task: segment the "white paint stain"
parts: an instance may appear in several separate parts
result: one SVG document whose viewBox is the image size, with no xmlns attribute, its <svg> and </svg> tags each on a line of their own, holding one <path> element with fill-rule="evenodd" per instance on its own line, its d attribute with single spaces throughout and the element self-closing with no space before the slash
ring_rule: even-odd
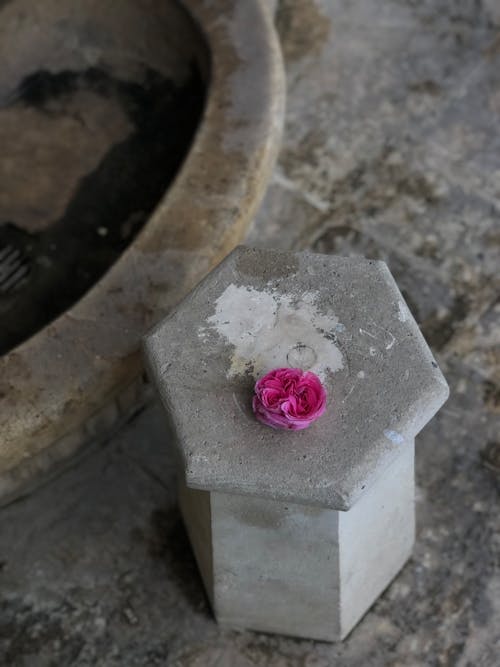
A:
<svg viewBox="0 0 500 667">
<path fill-rule="evenodd" d="M 376 330 L 377 328 L 378 333 L 373 333 L 363 328 L 359 328 L 359 333 L 362 335 L 383 343 L 386 350 L 390 350 L 394 345 L 396 341 L 395 336 L 391 332 L 371 321 L 371 323 Z M 376 352 L 372 346 L 369 349 L 370 356 L 374 356 Z"/>
<path fill-rule="evenodd" d="M 283 295 L 272 289 L 263 290 L 230 284 L 216 301 L 214 314 L 207 319 L 208 327 L 199 327 L 198 336 L 205 341 L 210 328 L 234 347 L 227 376 L 231 377 L 245 372 L 249 366 L 253 366 L 254 375 L 258 376 L 274 368 L 291 366 L 290 361 L 303 364 L 304 370 L 311 370 L 324 380 L 328 369 L 334 373 L 344 367 L 343 354 L 331 339 L 323 335 L 337 326 L 338 320 L 333 313 L 324 314 L 314 305 L 318 294 L 314 292 L 305 292 L 297 302 L 289 295 Z"/>
<path fill-rule="evenodd" d="M 385 348 L 386 350 L 390 350 L 393 346 L 396 340 L 394 336 L 391 332 L 386 332 L 389 337 L 390 335 L 390 339 L 389 341 L 386 345 Z"/>
<path fill-rule="evenodd" d="M 410 315 L 408 308 L 404 302 L 400 301 L 398 303 L 398 318 L 400 322 L 406 322 L 408 319 Z"/>
<path fill-rule="evenodd" d="M 387 429 L 385 430 L 384 431 L 384 436 L 393 443 L 398 445 L 403 444 L 405 440 L 403 436 L 398 432 L 393 430 Z"/>
<path fill-rule="evenodd" d="M 376 339 L 377 337 L 377 336 L 361 328 L 359 328 L 359 334 L 367 336 L 373 339 Z"/>
<path fill-rule="evenodd" d="M 356 381 L 351 387 L 350 389 L 342 401 L 343 404 L 346 403 L 349 398 L 353 392 L 356 387 Z"/>
<path fill-rule="evenodd" d="M 358 372 L 357 375 L 358 378 L 363 379 L 365 378 L 365 372 L 362 370 Z"/>
</svg>

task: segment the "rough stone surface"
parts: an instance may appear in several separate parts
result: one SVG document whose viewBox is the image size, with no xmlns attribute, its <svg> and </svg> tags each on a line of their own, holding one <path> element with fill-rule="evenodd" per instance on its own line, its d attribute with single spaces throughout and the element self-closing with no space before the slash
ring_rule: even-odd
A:
<svg viewBox="0 0 500 667">
<path fill-rule="evenodd" d="M 197 0 L 154 4 L 123 0 L 118 14 L 113 4 L 85 0 L 72 6 L 61 0 L 14 0 L 0 3 L 0 110 L 18 95 L 27 76 L 37 71 L 58 73 L 67 81 L 69 72 L 109 66 L 119 80 L 131 74 L 133 84 L 146 66 L 182 81 L 193 61 L 208 81 L 208 69 L 213 67 L 201 121 L 188 153 L 169 190 L 158 198 L 140 233 L 100 279 L 80 299 L 41 330 L 0 357 L 0 499 L 87 442 L 97 410 L 119 399 L 141 375 L 140 337 L 240 241 L 260 204 L 277 152 L 284 110 L 283 71 L 279 43 L 264 0 L 244 4 L 236 0 L 218 0 L 216 4 Z M 6 153 L 7 171 L 21 173 Z M 92 210 L 84 212 L 84 220 L 96 221 Z M 76 124 L 86 125 L 86 117 L 76 113 Z M 92 234 L 90 224 L 85 223 L 85 235 Z M 112 195 L 105 187 L 101 199 Z M 167 133 L 176 131 L 171 126 L 162 128 Z M 49 241 L 48 257 L 55 252 Z M 110 433 L 104 420 L 102 432 Z"/>
<path fill-rule="evenodd" d="M 145 338 L 145 353 L 150 373 L 174 429 L 188 487 L 347 510 L 379 478 L 403 448 L 407 447 L 448 397 L 448 387 L 384 262 L 315 254 L 253 249 L 239 246 L 160 323 Z M 328 395 L 325 415 L 306 431 L 280 432 L 260 424 L 252 415 L 251 404 L 255 380 L 276 367 L 296 366 L 319 374 Z"/>
<path fill-rule="evenodd" d="M 447 404 L 419 436 L 416 458 L 417 541 L 412 559 L 348 638 L 340 646 L 218 629 L 209 612 L 175 502 L 172 459 L 159 407 L 150 407 L 103 447 L 97 447 L 52 484 L 2 511 L 0 518 L 0 663 L 17 666 L 44 666 L 304 667 L 497 667 L 500 648 L 500 488 L 499 221 L 498 78 L 500 71 L 500 19 L 497 0 L 429 0 L 417 3 L 409 0 L 281 0 L 277 18 L 287 56 L 288 106 L 285 140 L 278 168 L 248 244 L 380 257 L 388 262 L 452 389 Z M 320 36 L 312 42 L 306 22 L 291 18 L 297 5 Z"/>
</svg>

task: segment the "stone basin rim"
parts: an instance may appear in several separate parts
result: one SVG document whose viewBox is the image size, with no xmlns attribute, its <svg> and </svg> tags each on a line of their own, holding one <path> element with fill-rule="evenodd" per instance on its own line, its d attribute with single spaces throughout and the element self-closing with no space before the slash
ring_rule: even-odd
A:
<svg viewBox="0 0 500 667">
<path fill-rule="evenodd" d="M 284 110 L 284 76 L 279 44 L 265 0 L 243 5 L 235 0 L 207 3 L 200 0 L 186 0 L 182 3 L 204 36 L 212 61 L 205 108 L 189 152 L 170 189 L 166 192 L 139 234 L 105 275 L 70 309 L 0 359 L 0 501 L 7 502 L 30 482 L 51 469 L 54 463 L 69 457 L 86 441 L 107 433 L 143 401 L 139 343 L 141 335 L 156 322 L 238 243 L 251 220 L 263 194 L 274 162 L 281 134 Z"/>
</svg>

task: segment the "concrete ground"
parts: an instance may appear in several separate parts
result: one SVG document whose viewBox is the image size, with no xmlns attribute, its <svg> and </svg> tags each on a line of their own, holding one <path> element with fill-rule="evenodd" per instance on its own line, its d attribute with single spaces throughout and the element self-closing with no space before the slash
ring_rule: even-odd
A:
<svg viewBox="0 0 500 667">
<path fill-rule="evenodd" d="M 342 254 L 362 254 L 388 261 L 452 388 L 450 401 L 417 440 L 417 545 L 411 561 L 343 644 L 331 645 L 251 633 L 220 631 L 212 620 L 176 506 L 171 453 L 158 407 L 152 404 L 103 445 L 92 446 L 61 476 L 0 512 L 0 665 L 29 667 L 61 666 L 284 667 L 412 667 L 423 666 L 494 667 L 500 663 L 500 128 L 500 3 L 490 0 L 280 0 L 277 19 L 286 58 L 289 96 L 284 144 L 266 199 L 248 239 L 252 244 Z"/>
</svg>

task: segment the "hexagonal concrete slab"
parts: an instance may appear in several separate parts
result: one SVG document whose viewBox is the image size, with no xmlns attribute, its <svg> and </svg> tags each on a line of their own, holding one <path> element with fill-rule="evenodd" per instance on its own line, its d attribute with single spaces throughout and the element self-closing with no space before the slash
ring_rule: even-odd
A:
<svg viewBox="0 0 500 667">
<path fill-rule="evenodd" d="M 187 487 L 348 510 L 395 460 L 403 448 L 412 446 L 416 435 L 448 397 L 448 386 L 384 262 L 361 259 L 240 247 L 233 251 L 177 308 L 146 337 L 145 348 L 147 362 L 173 426 L 184 466 Z M 255 378 L 280 365 L 314 370 L 322 379 L 328 392 L 327 412 L 305 432 L 279 432 L 256 422 L 250 405 Z"/>
</svg>

